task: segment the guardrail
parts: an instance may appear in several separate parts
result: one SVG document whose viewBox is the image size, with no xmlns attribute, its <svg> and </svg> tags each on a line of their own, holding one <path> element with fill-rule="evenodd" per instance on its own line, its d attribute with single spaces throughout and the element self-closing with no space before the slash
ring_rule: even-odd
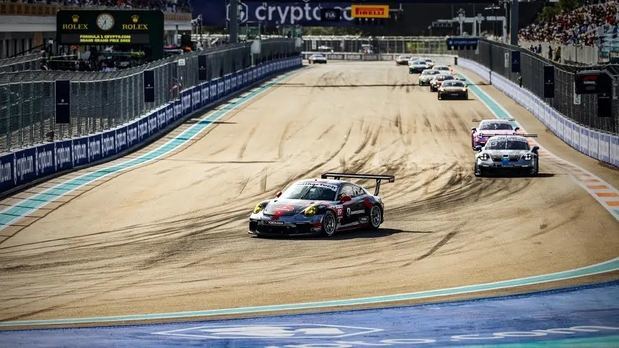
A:
<svg viewBox="0 0 619 348">
<path fill-rule="evenodd" d="M 499 74 L 492 73 L 492 85 L 513 99 L 532 113 L 558 137 L 575 149 L 584 154 L 617 167 L 619 167 L 619 135 L 595 130 L 572 121 L 532 92 L 520 86 Z M 474 61 L 459 57 L 458 65 L 470 70 L 481 76 L 486 82 L 490 82 L 490 69 Z"/>
<path fill-rule="evenodd" d="M 277 59 L 230 73 L 220 77 L 216 77 L 180 91 L 178 98 L 162 105 L 138 118 L 118 125 L 111 129 L 80 137 L 67 140 L 60 140 L 31 147 L 0 156 L 0 196 L 20 189 L 25 186 L 68 171 L 81 168 L 112 159 L 143 146 L 174 128 L 193 113 L 200 112 L 245 88 L 277 73 L 299 67 L 303 64 L 299 56 Z"/>
<path fill-rule="evenodd" d="M 370 54 L 351 52 L 336 52 L 332 53 L 318 52 L 307 51 L 301 53 L 304 59 L 306 59 L 313 54 L 318 53 L 325 55 L 328 60 L 336 60 L 359 61 L 395 61 L 396 57 L 403 53 L 375 54 Z M 439 64 L 452 64 L 454 55 L 452 56 L 441 54 L 416 54 L 415 56 L 431 58 L 436 59 Z"/>
<path fill-rule="evenodd" d="M 328 47 L 336 53 L 345 52 L 366 52 L 369 48 L 374 53 L 384 54 L 383 53 L 391 54 L 399 52 L 404 52 L 410 54 L 432 54 L 451 53 L 447 48 L 445 37 L 424 37 L 402 36 L 383 36 L 367 37 L 343 35 L 342 36 L 316 35 L 305 35 L 303 38 L 303 51 L 314 51 L 319 49 L 319 47 Z"/>
<path fill-rule="evenodd" d="M 493 71 L 493 76 L 500 75 L 517 84 L 520 77 L 522 80 L 522 86 L 530 91 L 540 99 L 544 99 L 544 66 L 554 65 L 554 73 L 555 94 L 554 98 L 549 98 L 546 102 L 566 117 L 577 123 L 589 128 L 614 134 L 618 134 L 619 112 L 619 102 L 616 90 L 612 106 L 613 117 L 602 118 L 597 116 L 597 97 L 593 95 L 576 95 L 575 90 L 575 73 L 580 70 L 587 69 L 605 69 L 615 76 L 615 83 L 619 83 L 619 75 L 611 70 L 612 66 L 590 66 L 586 68 L 579 66 L 562 65 L 535 54 L 528 50 L 523 48 L 485 40 L 480 40 L 477 50 L 458 50 L 458 56 L 478 63 Z M 513 50 L 520 51 L 521 59 L 521 73 L 515 73 L 511 71 L 510 56 Z"/>
<path fill-rule="evenodd" d="M 0 73 L 9 72 L 13 72 L 27 70 L 39 70 L 41 67 L 41 62 L 43 59 L 40 53 L 30 54 L 10 58 L 0 59 Z"/>
</svg>

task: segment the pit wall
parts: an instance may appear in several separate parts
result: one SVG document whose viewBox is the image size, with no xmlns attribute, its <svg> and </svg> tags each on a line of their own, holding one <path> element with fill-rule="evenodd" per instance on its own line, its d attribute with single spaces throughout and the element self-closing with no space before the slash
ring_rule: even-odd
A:
<svg viewBox="0 0 619 348">
<path fill-rule="evenodd" d="M 194 113 L 201 113 L 234 94 L 274 75 L 303 66 L 301 57 L 293 57 L 268 62 L 208 81 L 182 91 L 179 99 L 163 105 L 143 116 L 113 129 L 70 140 L 61 140 L 27 148 L 0 156 L 0 195 L 6 195 L 19 190 L 34 183 L 40 182 L 65 172 L 86 167 L 105 162 L 141 148 L 175 128 Z"/>
<path fill-rule="evenodd" d="M 570 120 L 528 90 L 521 87 L 497 73 L 493 73 L 491 77 L 493 86 L 514 100 L 529 111 L 559 138 L 572 147 L 582 153 L 593 158 L 619 168 L 619 135 L 602 132 L 585 127 Z M 479 74 L 485 82 L 490 82 L 490 70 L 484 66 L 471 60 L 463 58 L 458 58 L 458 65 Z"/>
</svg>

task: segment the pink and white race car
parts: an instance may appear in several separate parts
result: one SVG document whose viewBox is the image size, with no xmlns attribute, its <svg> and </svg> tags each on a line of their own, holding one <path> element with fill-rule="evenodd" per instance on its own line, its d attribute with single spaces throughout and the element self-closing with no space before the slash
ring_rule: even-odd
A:
<svg viewBox="0 0 619 348">
<path fill-rule="evenodd" d="M 520 128 L 514 126 L 511 121 L 505 120 L 493 119 L 491 120 L 482 120 L 477 128 L 472 128 L 471 136 L 471 140 L 472 148 L 475 149 L 478 147 L 483 147 L 486 143 L 489 138 L 496 135 L 517 135 Z"/>
</svg>

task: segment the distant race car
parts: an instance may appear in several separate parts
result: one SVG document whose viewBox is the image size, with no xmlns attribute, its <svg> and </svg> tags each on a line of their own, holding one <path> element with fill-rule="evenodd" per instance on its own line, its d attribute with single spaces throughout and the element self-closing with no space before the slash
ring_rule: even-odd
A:
<svg viewBox="0 0 619 348">
<path fill-rule="evenodd" d="M 439 100 L 444 99 L 451 98 L 468 99 L 468 89 L 466 85 L 463 81 L 457 80 L 447 80 L 442 82 L 441 86 L 438 88 L 438 92 L 437 97 Z"/>
<path fill-rule="evenodd" d="M 257 203 L 249 219 L 249 234 L 256 236 L 282 236 L 320 234 L 332 237 L 337 231 L 359 228 L 365 228 L 378 229 L 383 221 L 384 207 L 382 199 L 378 196 L 381 182 L 394 182 L 395 178 L 391 175 L 379 175 L 340 173 L 324 173 L 320 179 L 301 180 L 294 183 L 282 192 L 278 193 L 276 198 Z M 340 178 L 371 179 L 376 181 L 375 192 L 371 194 L 361 186 L 341 180 Z"/>
<path fill-rule="evenodd" d="M 327 58 L 324 54 L 318 53 L 314 54 L 312 54 L 308 59 L 309 64 L 315 64 L 319 63 L 322 64 L 326 64 L 327 62 Z"/>
<path fill-rule="evenodd" d="M 403 54 L 405 55 L 400 55 L 395 58 L 396 65 L 407 65 L 409 60 L 412 58 L 412 55 Z"/>
<path fill-rule="evenodd" d="M 445 65 L 437 65 L 433 66 L 433 69 L 440 71 L 442 73 L 452 74 L 453 72 L 451 68 L 449 66 Z"/>
<path fill-rule="evenodd" d="M 444 81 L 451 80 L 455 80 L 455 76 L 448 74 L 439 74 L 434 76 L 434 78 L 430 81 L 429 85 L 432 92 L 436 92 L 443 82 Z"/>
<path fill-rule="evenodd" d="M 477 176 L 482 176 L 492 171 L 498 171 L 521 172 L 533 176 L 537 175 L 539 170 L 538 150 L 539 146 L 534 146 L 530 148 L 527 138 L 523 136 L 493 136 L 488 141 L 484 147 L 479 146 L 475 149 L 479 152 L 475 156 L 474 174 Z"/>
<path fill-rule="evenodd" d="M 421 59 L 425 61 L 427 66 L 429 67 L 427 68 L 433 68 L 434 66 L 435 65 L 433 60 L 429 58 L 423 58 L 425 59 Z"/>
<path fill-rule="evenodd" d="M 514 126 L 511 121 L 505 120 L 494 119 L 490 120 L 482 120 L 479 124 L 477 128 L 471 128 L 471 145 L 474 150 L 478 146 L 484 146 L 489 138 L 496 135 L 517 135 L 520 128 Z"/>
<path fill-rule="evenodd" d="M 429 67 L 425 61 L 421 60 L 410 60 L 408 64 L 409 66 L 409 73 L 411 74 L 416 73 L 420 73 L 424 70 L 429 68 Z"/>
<path fill-rule="evenodd" d="M 437 70 L 431 69 L 426 69 L 421 72 L 421 73 L 418 79 L 418 83 L 420 86 L 429 85 L 430 81 L 434 78 L 434 76 L 439 74 L 441 73 Z"/>
</svg>

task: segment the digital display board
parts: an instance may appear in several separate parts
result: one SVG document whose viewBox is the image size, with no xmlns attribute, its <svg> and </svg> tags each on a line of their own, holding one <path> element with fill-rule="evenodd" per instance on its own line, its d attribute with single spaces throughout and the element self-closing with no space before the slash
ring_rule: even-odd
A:
<svg viewBox="0 0 619 348">
<path fill-rule="evenodd" d="M 576 93 L 581 94 L 589 94 L 610 93 L 612 89 L 612 79 L 605 71 L 597 70 L 587 70 L 583 71 L 580 71 L 575 74 L 575 81 Z"/>
<path fill-rule="evenodd" d="M 160 59 L 163 55 L 164 17 L 162 11 L 138 10 L 62 10 L 57 13 L 57 42 L 62 45 L 140 45 L 147 46 L 152 55 L 152 59 Z"/>
</svg>

